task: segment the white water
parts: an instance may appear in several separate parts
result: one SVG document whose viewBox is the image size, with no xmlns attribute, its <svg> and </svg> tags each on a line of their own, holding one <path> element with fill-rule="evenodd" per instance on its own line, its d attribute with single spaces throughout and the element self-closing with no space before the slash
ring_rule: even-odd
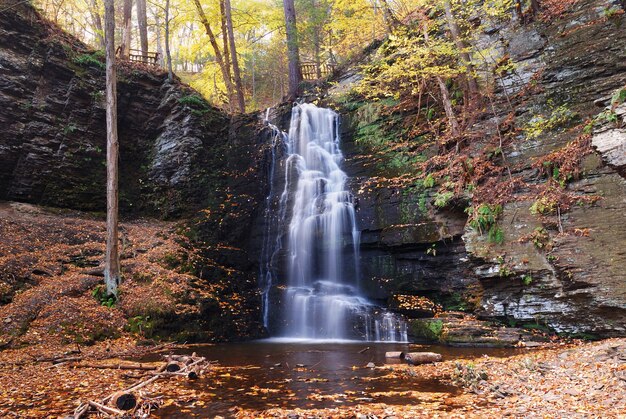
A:
<svg viewBox="0 0 626 419">
<path fill-rule="evenodd" d="M 346 188 L 347 175 L 341 169 L 342 155 L 339 142 L 339 119 L 335 112 L 308 103 L 294 106 L 288 135 L 280 137 L 286 144 L 285 184 L 276 210 L 270 209 L 270 201 L 277 198 L 272 188 L 269 196 L 266 217 L 266 236 L 261 265 L 264 323 L 268 326 L 271 303 L 269 295 L 275 280 L 273 265 L 275 257 L 283 246 L 280 232 L 272 237 L 272 230 L 290 219 L 284 245 L 287 255 L 287 279 L 279 311 L 282 317 L 281 337 L 295 339 L 323 339 L 328 340 L 363 339 L 370 341 L 407 341 L 406 324 L 400 317 L 379 308 L 362 295 L 359 285 L 359 247 L 360 233 L 357 227 L 353 198 Z M 276 141 L 280 131 L 274 128 Z M 273 160 L 271 179 L 276 164 Z"/>
</svg>

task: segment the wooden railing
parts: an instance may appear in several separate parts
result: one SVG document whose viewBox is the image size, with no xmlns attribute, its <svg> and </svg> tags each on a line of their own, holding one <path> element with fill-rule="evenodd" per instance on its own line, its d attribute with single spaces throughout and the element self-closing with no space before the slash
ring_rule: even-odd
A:
<svg viewBox="0 0 626 419">
<path fill-rule="evenodd" d="M 318 67 L 316 63 L 310 63 L 301 63 L 301 69 L 302 75 L 304 80 L 316 80 L 327 76 L 333 73 L 335 69 L 335 64 L 329 63 L 321 63 L 319 66 L 319 75 L 318 72 Z"/>
<path fill-rule="evenodd" d="M 135 62 L 143 63 L 148 65 L 157 66 L 159 65 L 159 52 L 148 52 L 144 55 L 141 50 L 133 49 L 129 50 L 128 58 L 130 61 Z M 121 46 L 117 48 L 116 55 L 121 56 Z"/>
<path fill-rule="evenodd" d="M 135 62 L 139 62 L 150 65 L 155 66 L 159 65 L 159 52 L 147 52 L 144 57 L 140 50 L 130 49 L 129 60 Z"/>
</svg>

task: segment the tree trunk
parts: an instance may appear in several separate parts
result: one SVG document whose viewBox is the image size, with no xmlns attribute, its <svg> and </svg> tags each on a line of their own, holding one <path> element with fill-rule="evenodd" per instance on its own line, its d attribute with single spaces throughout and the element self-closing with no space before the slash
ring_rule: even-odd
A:
<svg viewBox="0 0 626 419">
<path fill-rule="evenodd" d="M 173 79 L 172 61 L 170 47 L 170 20 L 169 16 L 170 6 L 170 0 L 166 0 L 165 9 L 165 45 L 166 61 L 168 73 L 168 80 L 172 81 Z"/>
<path fill-rule="evenodd" d="M 141 51 L 144 62 L 146 62 L 148 57 L 148 44 L 147 21 L 147 15 L 146 0 L 137 0 L 137 16 L 139 32 L 140 44 Z"/>
<path fill-rule="evenodd" d="M 314 56 L 316 75 L 317 80 L 322 78 L 320 48 L 320 31 L 316 27 L 313 33 L 314 52 Z"/>
<path fill-rule="evenodd" d="M 121 55 L 126 58 L 128 58 L 130 53 L 132 25 L 132 6 L 133 0 L 124 0 L 123 7 L 123 31 L 121 51 Z"/>
<path fill-rule="evenodd" d="M 410 365 L 415 365 L 438 362 L 442 361 L 442 355 L 437 353 L 429 352 L 411 352 L 406 354 L 405 359 Z"/>
<path fill-rule="evenodd" d="M 298 37 L 296 23 L 296 14 L 294 0 L 283 0 L 286 29 L 288 56 L 289 80 L 289 100 L 294 100 L 300 92 L 300 85 L 302 81 L 302 74 L 300 64 L 298 42 Z"/>
<path fill-rule="evenodd" d="M 224 54 L 225 66 L 227 70 L 229 80 L 232 80 L 231 72 L 230 53 L 227 25 L 226 24 L 226 14 L 224 0 L 220 0 L 221 25 L 222 35 L 223 50 Z M 233 112 L 233 107 L 237 99 L 233 97 L 234 92 L 230 92 L 228 99 L 228 106 L 229 112 Z"/>
<path fill-rule="evenodd" d="M 450 98 L 449 91 L 445 83 L 441 77 L 437 76 L 436 78 L 440 89 L 442 100 L 444 107 L 445 112 L 449 122 L 449 125 L 452 136 L 456 137 L 460 134 L 460 130 L 459 125 L 452 106 Z"/>
<path fill-rule="evenodd" d="M 102 22 L 102 18 L 100 12 L 100 8 L 97 0 L 91 0 L 91 6 L 89 10 L 95 30 L 96 36 L 97 41 L 100 48 L 105 49 L 106 45 L 105 46 L 103 27 Z"/>
<path fill-rule="evenodd" d="M 162 43 L 161 24 L 158 9 L 155 9 L 153 16 L 155 21 L 156 47 L 158 56 L 158 60 L 157 62 L 160 67 L 164 68 L 165 64 L 164 53 Z"/>
<path fill-rule="evenodd" d="M 539 0 L 531 0 L 531 9 L 534 16 L 535 16 L 539 13 L 540 9 L 540 7 Z"/>
<path fill-rule="evenodd" d="M 479 90 L 477 81 L 474 74 L 474 67 L 472 63 L 471 57 L 468 51 L 468 47 L 462 38 L 460 29 L 452 12 L 451 4 L 449 0 L 444 1 L 444 6 L 446 18 L 452 37 L 456 45 L 463 64 L 467 69 L 468 90 L 472 99 L 475 99 L 478 95 Z"/>
<path fill-rule="evenodd" d="M 199 0 L 193 0 L 199 15 L 201 21 L 209 38 L 211 44 L 214 51 L 216 61 L 221 70 L 224 81 L 226 85 L 228 97 L 232 97 L 234 89 L 233 88 L 232 81 L 229 74 L 229 70 L 226 66 L 222 55 L 215 36 L 211 28 L 208 20 L 203 10 Z"/>
<path fill-rule="evenodd" d="M 119 149 L 117 129 L 117 112 L 115 48 L 114 42 L 115 22 L 114 0 L 105 0 L 105 32 L 106 54 L 106 114 L 107 136 L 107 223 L 105 269 L 105 281 L 108 295 L 112 295 L 117 298 L 119 285 L 121 281 L 120 272 L 118 230 L 118 159 Z"/>
<path fill-rule="evenodd" d="M 389 5 L 387 0 L 381 0 L 383 10 L 383 14 L 385 22 L 387 27 L 388 33 L 392 33 L 400 24 L 400 21 L 396 18 Z"/>
<path fill-rule="evenodd" d="M 519 21 L 522 26 L 523 24 L 524 26 L 525 22 L 523 14 L 523 9 L 521 0 L 516 0 L 515 5 L 515 10 Z"/>
<path fill-rule="evenodd" d="M 448 119 L 450 131 L 453 137 L 457 137 L 460 133 L 460 128 L 451 103 L 449 91 L 445 83 L 441 77 L 437 76 L 436 80 L 440 89 L 440 91 L 445 112 Z M 427 47 L 429 44 L 428 19 L 424 13 L 421 17 L 422 23 L 422 27 L 425 43 Z"/>
<path fill-rule="evenodd" d="M 236 93 L 239 110 L 242 114 L 245 112 L 245 101 L 239 64 L 236 49 L 232 19 L 230 0 L 224 0 L 226 23 L 230 48 L 231 59 Z"/>
</svg>

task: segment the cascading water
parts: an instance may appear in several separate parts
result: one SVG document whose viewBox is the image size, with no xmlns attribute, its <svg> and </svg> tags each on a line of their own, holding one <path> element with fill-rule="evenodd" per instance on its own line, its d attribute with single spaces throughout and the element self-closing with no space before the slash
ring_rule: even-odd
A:
<svg viewBox="0 0 626 419">
<path fill-rule="evenodd" d="M 282 248 L 286 254 L 286 286 L 283 290 L 281 307 L 277 307 L 283 320 L 280 333 L 283 337 L 311 339 L 360 339 L 382 341 L 407 341 L 406 324 L 400 317 L 379 308 L 362 295 L 359 282 L 359 247 L 360 233 L 357 227 L 353 198 L 346 188 L 347 175 L 339 168 L 343 158 L 339 145 L 339 119 L 335 112 L 308 103 L 294 106 L 288 135 L 280 137 L 286 143 L 285 184 L 276 209 L 270 209 L 270 201 L 276 199 L 273 189 L 268 197 L 266 219 L 266 242 L 263 249 L 261 280 L 264 299 L 264 321 L 267 327 L 270 307 L 269 294 L 274 282 L 273 262 Z M 284 250 L 280 232 L 272 238 L 271 229 L 279 225 L 286 225 L 289 219 Z M 273 127 L 277 139 L 280 132 Z M 276 165 L 273 159 L 272 172 Z"/>
</svg>

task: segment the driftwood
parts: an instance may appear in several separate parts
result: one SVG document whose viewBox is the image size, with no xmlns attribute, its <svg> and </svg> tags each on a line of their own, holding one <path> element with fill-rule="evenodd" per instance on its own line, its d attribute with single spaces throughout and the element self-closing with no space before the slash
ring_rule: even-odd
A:
<svg viewBox="0 0 626 419">
<path fill-rule="evenodd" d="M 441 362 L 442 358 L 441 354 L 430 352 L 410 352 L 405 355 L 406 362 L 412 365 L 416 365 L 430 363 Z"/>
<path fill-rule="evenodd" d="M 360 354 L 364 353 L 370 350 L 370 347 L 366 347 L 364 348 L 357 352 Z"/>
<path fill-rule="evenodd" d="M 385 357 L 391 359 L 405 359 L 405 353 L 400 351 L 395 351 L 391 352 L 387 352 L 385 353 Z"/>
</svg>

